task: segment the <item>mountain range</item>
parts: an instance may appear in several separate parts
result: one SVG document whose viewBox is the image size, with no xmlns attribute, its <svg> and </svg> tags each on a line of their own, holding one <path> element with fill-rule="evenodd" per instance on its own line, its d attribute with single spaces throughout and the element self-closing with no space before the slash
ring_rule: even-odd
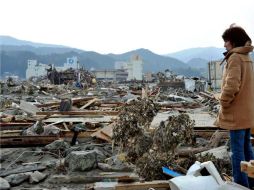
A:
<svg viewBox="0 0 254 190">
<path fill-rule="evenodd" d="M 0 53 L 1 69 L 1 77 L 6 72 L 18 75 L 22 78 L 25 78 L 25 73 L 27 66 L 27 59 L 35 59 L 44 64 L 53 64 L 57 66 L 63 65 L 68 57 L 77 56 L 81 65 L 88 69 L 94 68 L 96 70 L 113 69 L 116 61 L 128 61 L 132 55 L 137 54 L 141 56 L 144 62 L 144 72 L 152 72 L 154 73 L 168 69 L 172 70 L 176 73 L 188 76 L 197 76 L 206 75 L 207 65 L 208 61 L 221 59 L 222 55 L 223 49 L 213 47 L 201 48 L 193 48 L 165 55 L 159 55 L 154 53 L 147 49 L 141 48 L 121 54 L 100 54 L 96 52 L 83 50 L 59 45 L 37 43 L 28 41 L 21 40 L 8 36 L 0 36 L 0 41 L 1 49 Z"/>
</svg>

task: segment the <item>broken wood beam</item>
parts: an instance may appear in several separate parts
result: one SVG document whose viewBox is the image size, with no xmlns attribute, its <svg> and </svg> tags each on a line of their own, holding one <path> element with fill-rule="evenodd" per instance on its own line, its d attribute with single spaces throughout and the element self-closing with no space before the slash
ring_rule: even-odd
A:
<svg viewBox="0 0 254 190">
<path fill-rule="evenodd" d="M 13 123 L 0 123 L 0 131 L 7 130 L 20 130 L 25 129 L 34 124 L 35 123 L 17 123 L 11 122 Z"/>
<path fill-rule="evenodd" d="M 115 105 L 115 104 L 119 106 L 125 105 L 125 103 L 124 102 L 120 102 L 108 101 L 102 101 L 102 104 L 107 104 L 111 105 L 111 104 Z"/>
<path fill-rule="evenodd" d="M 121 184 L 120 182 L 119 184 L 115 186 L 115 190 L 140 190 L 152 188 L 156 188 L 168 190 L 170 188 L 169 183 L 167 180 L 156 180 L 152 181 L 142 182 L 124 183 Z"/>
<path fill-rule="evenodd" d="M 91 137 L 91 135 L 97 130 L 87 130 L 89 131 L 79 132 L 78 137 L 79 138 L 87 138 Z M 65 138 L 69 138 L 73 137 L 74 133 L 71 131 L 61 131 L 61 133 L 60 137 Z"/>
<path fill-rule="evenodd" d="M 101 100 L 98 100 L 100 99 L 95 98 L 91 100 L 90 100 L 84 105 L 79 109 L 84 109 L 96 102 Z"/>
<path fill-rule="evenodd" d="M 115 104 L 104 104 L 104 103 L 98 106 L 104 108 L 109 108 L 122 106 L 123 105 Z"/>
<path fill-rule="evenodd" d="M 55 114 L 64 115 L 118 115 L 119 112 L 117 111 L 61 111 L 63 112 L 57 111 L 43 111 L 39 112 L 36 112 L 36 115 L 51 115 Z"/>
<path fill-rule="evenodd" d="M 206 97 L 211 99 L 215 99 L 213 95 L 213 94 L 206 92 L 200 92 L 198 93 Z"/>
<path fill-rule="evenodd" d="M 98 174 L 98 175 L 89 176 L 83 175 L 53 175 L 49 181 L 49 183 L 54 184 L 58 183 L 60 184 L 79 183 L 92 183 L 104 181 L 130 182 L 138 181 L 139 179 L 139 177 L 130 173 L 122 172 L 124 173 L 116 173 L 118 172 L 107 175 L 104 175 L 102 176 Z"/>
<path fill-rule="evenodd" d="M 7 130 L 5 131 L 1 131 L 0 136 L 2 137 L 0 138 L 5 137 L 12 138 L 16 137 L 20 138 L 18 137 L 34 137 L 36 136 L 22 136 L 20 135 L 23 130 Z M 97 131 L 99 129 L 94 129 L 92 130 L 88 130 L 81 132 L 80 132 L 78 137 L 82 138 L 86 138 L 90 137 L 93 133 Z M 71 137 L 73 136 L 73 132 L 68 129 L 65 129 L 60 131 L 59 136 L 62 138 L 66 138 Z M 42 136 L 39 135 L 37 136 L 36 137 L 41 136 L 39 137 L 44 137 L 44 135 Z"/>
<path fill-rule="evenodd" d="M 197 103 L 187 104 L 178 103 L 176 104 L 165 104 L 161 105 L 161 109 L 170 108 L 197 108 L 201 107 L 201 105 Z"/>
<path fill-rule="evenodd" d="M 71 101 L 72 99 L 72 104 L 75 104 L 80 102 L 87 101 L 94 99 L 96 97 L 86 97 L 82 98 L 72 98 Z M 60 102 L 62 101 L 58 100 L 60 101 L 48 103 L 36 105 L 38 108 L 44 107 L 48 107 L 57 105 L 60 106 Z"/>
<path fill-rule="evenodd" d="M 20 136 L 20 135 L 23 130 L 4 130 L 0 132 L 0 136 L 2 137 L 7 136 Z"/>
<path fill-rule="evenodd" d="M 26 126 L 34 124 L 35 123 L 25 122 L 12 122 L 6 123 L 0 122 L 0 127 L 11 126 Z"/>
<path fill-rule="evenodd" d="M 56 140 L 60 139 L 60 136 L 2 136 L 0 141 L 1 147 L 12 147 L 29 146 L 40 146 L 49 144 Z"/>
</svg>

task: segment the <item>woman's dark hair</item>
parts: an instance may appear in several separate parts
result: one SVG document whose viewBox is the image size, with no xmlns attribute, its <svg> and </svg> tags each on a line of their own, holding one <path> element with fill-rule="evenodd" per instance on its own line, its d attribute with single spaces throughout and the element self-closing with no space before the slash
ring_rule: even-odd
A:
<svg viewBox="0 0 254 190">
<path fill-rule="evenodd" d="M 251 44 L 251 39 L 248 35 L 243 28 L 236 26 L 232 27 L 231 27 L 227 29 L 226 29 L 222 36 L 222 37 L 224 41 L 230 41 L 230 42 L 233 46 L 234 47 L 240 47 L 245 45 L 248 40 Z"/>
</svg>

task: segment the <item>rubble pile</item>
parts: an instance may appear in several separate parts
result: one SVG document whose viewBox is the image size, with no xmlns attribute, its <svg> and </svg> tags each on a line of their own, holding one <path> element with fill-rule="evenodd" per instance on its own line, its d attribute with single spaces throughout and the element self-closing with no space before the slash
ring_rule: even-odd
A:
<svg viewBox="0 0 254 190">
<path fill-rule="evenodd" d="M 114 81 L 98 81 L 95 86 L 92 80 L 93 76 L 85 71 L 80 73 L 80 81 L 77 81 L 78 73 L 68 69 L 64 75 L 55 75 L 52 79 L 56 80 L 63 79 L 58 85 L 50 84 L 50 78 L 41 77 L 32 78 L 28 81 L 15 81 L 11 79 L 1 83 L 1 91 L 3 95 L 0 100 L 1 141 L 5 146 L 0 156 L 1 167 L 0 172 L 0 179 L 5 179 L 10 186 L 17 186 L 17 189 L 35 187 L 49 189 L 58 189 L 60 184 L 69 189 L 82 189 L 84 185 L 101 181 L 116 181 L 125 180 L 129 182 L 142 179 L 146 181 L 159 180 L 166 180 L 171 177 L 162 172 L 162 166 L 184 175 L 189 167 L 196 161 L 204 162 L 209 160 L 213 162 L 221 174 L 231 176 L 232 172 L 226 141 L 228 137 L 226 131 L 219 130 L 211 124 L 218 107 L 218 102 L 208 93 L 204 96 L 198 92 L 192 92 L 179 88 L 172 88 L 167 82 L 171 79 L 162 74 L 157 75 L 166 87 L 163 91 L 157 83 L 147 84 L 143 82 L 133 81 L 120 84 Z M 8 146 L 16 148 L 23 145 L 29 147 L 10 150 Z M 213 140 L 210 136 L 216 136 Z M 172 80 L 177 79 L 173 76 Z"/>
<path fill-rule="evenodd" d="M 131 160 L 135 160 L 139 156 L 146 152 L 148 148 L 152 141 L 152 138 L 146 134 L 150 124 L 153 118 L 159 110 L 159 106 L 151 100 L 147 99 L 143 99 L 139 100 L 133 100 L 123 108 L 119 115 L 119 118 L 115 125 L 113 129 L 113 136 L 112 138 L 117 145 L 121 147 L 122 151 L 127 152 L 127 157 Z"/>
<path fill-rule="evenodd" d="M 209 108 L 207 109 L 211 112 L 216 113 L 214 114 L 218 113 L 219 109 L 219 105 L 218 100 L 209 98 L 205 98 L 202 102 L 203 105 Z"/>
<path fill-rule="evenodd" d="M 180 88 L 176 89 L 172 88 L 170 88 L 164 93 L 166 94 L 170 94 L 179 96 L 184 97 L 195 97 L 196 95 L 196 93 L 194 92 L 189 91 L 185 89 Z"/>
<path fill-rule="evenodd" d="M 6 110 L 6 109 L 11 107 L 12 103 L 12 100 L 10 99 L 5 98 L 1 97 L 0 104 L 0 111 L 2 111 Z"/>
<path fill-rule="evenodd" d="M 60 84 L 67 84 L 71 83 L 75 81 L 77 81 L 79 82 L 75 84 L 82 88 L 90 86 L 93 82 L 93 80 L 95 77 L 93 74 L 86 70 L 81 68 L 82 69 L 75 70 L 71 68 L 68 69 L 64 71 L 58 72 L 55 68 L 51 68 L 47 70 L 47 76 L 51 83 L 59 85 Z"/>
<path fill-rule="evenodd" d="M 124 142 L 129 142 L 129 144 L 124 144 L 125 148 L 124 150 L 127 152 L 127 156 L 126 160 L 131 163 L 135 164 L 136 168 L 138 174 L 146 180 L 151 180 L 166 179 L 167 177 L 161 172 L 161 168 L 166 166 L 178 172 L 182 173 L 186 172 L 188 168 L 198 160 L 202 162 L 212 160 L 218 168 L 221 173 L 224 174 L 230 175 L 232 171 L 231 170 L 230 163 L 229 159 L 219 159 L 210 154 L 200 155 L 202 154 L 195 154 L 190 151 L 186 156 L 182 156 L 178 154 L 178 148 L 183 147 L 195 147 L 202 148 L 202 143 L 201 145 L 197 144 L 194 129 L 195 122 L 186 114 L 180 114 L 176 116 L 170 116 L 165 122 L 161 122 L 157 129 L 150 133 L 145 133 L 143 128 L 135 128 L 131 130 L 130 136 L 121 136 L 124 138 L 118 141 L 124 140 Z M 122 138 L 119 135 L 118 138 Z M 134 139 L 131 137 L 135 136 Z M 129 134 L 128 132 L 124 134 Z M 132 144 L 130 143 L 135 142 Z"/>
<path fill-rule="evenodd" d="M 170 116 L 167 121 L 161 123 L 160 125 L 151 135 L 153 139 L 153 143 L 147 152 L 136 160 L 137 171 L 139 174 L 141 176 L 147 180 L 154 180 L 163 178 L 163 179 L 167 178 L 161 172 L 161 167 L 166 166 L 176 169 L 177 172 L 179 167 L 174 167 L 175 162 L 177 159 L 177 155 L 175 152 L 176 147 L 180 145 L 194 145 L 195 140 L 194 139 L 193 126 L 194 128 L 194 121 L 190 120 L 189 116 L 185 114 L 181 114 L 177 116 Z"/>
<path fill-rule="evenodd" d="M 167 166 L 168 164 L 169 163 L 174 162 L 174 156 L 170 154 L 162 153 L 158 153 L 155 151 L 151 151 L 143 154 L 140 158 L 136 160 L 135 164 L 137 172 L 139 175 L 140 176 L 147 181 L 156 180 L 156 179 L 165 180 L 167 179 L 167 176 L 166 176 L 161 172 L 162 168 L 162 166 Z"/>
<path fill-rule="evenodd" d="M 194 145 L 195 143 L 194 132 L 193 127 L 194 129 L 194 125 L 195 121 L 189 119 L 191 118 L 186 114 L 181 114 L 177 116 L 169 116 L 168 120 L 164 122 L 161 122 L 160 126 L 155 130 L 153 139 L 156 146 L 159 151 L 163 152 L 167 152 L 172 151 L 170 152 L 174 153 L 177 146 L 182 145 Z"/>
</svg>

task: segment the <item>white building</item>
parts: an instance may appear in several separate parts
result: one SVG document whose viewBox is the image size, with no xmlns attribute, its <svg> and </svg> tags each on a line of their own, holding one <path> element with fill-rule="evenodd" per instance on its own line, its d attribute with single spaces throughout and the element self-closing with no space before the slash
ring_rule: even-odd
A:
<svg viewBox="0 0 254 190">
<path fill-rule="evenodd" d="M 47 70 L 45 69 L 49 68 L 49 66 L 45 64 L 39 63 L 38 64 L 37 60 L 28 60 L 28 64 L 26 72 L 26 79 L 28 79 L 33 76 L 37 77 L 42 76 L 47 74 Z"/>
<path fill-rule="evenodd" d="M 122 69 L 117 69 L 115 70 L 95 70 L 91 71 L 95 76 L 97 80 L 103 80 L 120 81 L 126 81 L 128 76 L 128 72 L 127 74 L 126 70 Z"/>
<path fill-rule="evenodd" d="M 208 63 L 208 80 L 211 84 L 211 87 L 214 89 L 219 89 L 221 88 L 222 78 L 223 72 L 222 65 L 220 65 L 221 61 L 212 61 Z"/>
<path fill-rule="evenodd" d="M 45 75 L 47 75 L 47 70 L 45 70 L 51 67 L 45 64 L 39 63 L 38 64 L 37 60 L 28 60 L 28 66 L 26 72 L 26 79 L 28 79 L 33 76 L 37 77 Z M 57 71 L 62 71 L 66 70 L 70 68 L 77 69 L 79 68 L 79 63 L 77 57 L 70 57 L 72 58 L 67 58 L 67 62 L 63 64 L 65 65 L 63 66 L 55 67 Z M 51 66 L 54 67 L 54 66 L 55 65 Z"/>
<path fill-rule="evenodd" d="M 127 68 L 128 76 L 127 80 L 142 80 L 143 78 L 142 79 L 143 69 L 143 61 L 139 55 L 135 55 L 131 57 L 130 62 L 127 63 Z"/>
<path fill-rule="evenodd" d="M 55 67 L 57 71 L 62 71 L 66 70 L 70 68 L 75 69 L 79 69 L 79 65 L 78 58 L 76 57 L 70 57 L 72 58 L 67 58 L 67 60 L 65 64 L 64 62 L 64 66 L 60 67 Z"/>
<path fill-rule="evenodd" d="M 132 56 L 129 62 L 121 61 L 119 61 L 115 62 L 115 69 L 118 70 L 124 71 L 125 70 L 127 71 L 128 75 L 127 79 L 128 81 L 133 80 L 142 80 L 143 78 L 143 61 L 139 55 L 135 55 L 133 56 Z M 126 77 L 126 73 L 124 73 L 124 77 L 121 78 L 124 78 Z"/>
<path fill-rule="evenodd" d="M 72 58 L 67 58 L 67 62 L 65 63 L 64 64 L 64 68 L 69 69 L 67 68 L 79 69 L 79 63 L 77 57 L 70 57 Z"/>
<path fill-rule="evenodd" d="M 97 80 L 116 80 L 116 70 L 95 70 L 91 72 L 95 75 L 95 76 Z"/>
</svg>

